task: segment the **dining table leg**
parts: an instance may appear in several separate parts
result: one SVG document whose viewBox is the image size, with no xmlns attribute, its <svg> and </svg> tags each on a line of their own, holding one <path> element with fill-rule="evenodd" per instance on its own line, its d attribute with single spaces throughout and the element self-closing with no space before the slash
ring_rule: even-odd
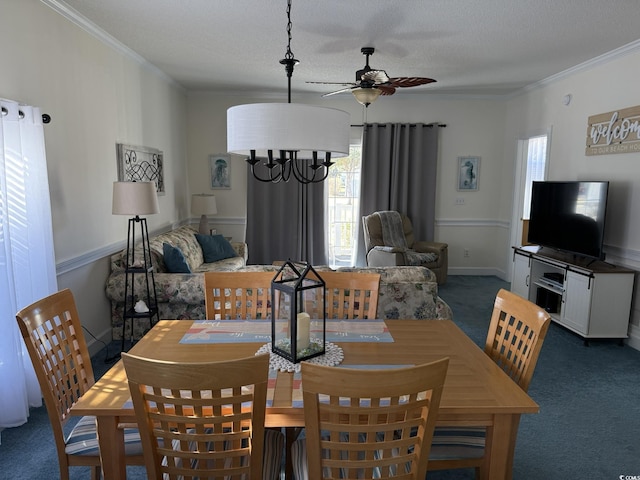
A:
<svg viewBox="0 0 640 480">
<path fill-rule="evenodd" d="M 293 480 L 293 466 L 291 454 L 291 448 L 294 443 L 301 432 L 303 428 L 299 427 L 286 427 L 285 430 L 285 480 Z"/>
<path fill-rule="evenodd" d="M 111 480 L 126 480 L 126 470 L 124 440 L 124 430 L 118 428 L 119 420 L 116 416 L 97 416 L 97 430 L 101 461 L 101 465 L 103 473 L 103 478 Z"/>
<path fill-rule="evenodd" d="M 485 451 L 486 459 L 479 471 L 479 478 L 487 480 L 511 480 L 513 476 L 513 465 L 515 445 L 520 418 L 520 414 L 499 414 L 494 416 L 493 426 L 487 428 Z"/>
</svg>

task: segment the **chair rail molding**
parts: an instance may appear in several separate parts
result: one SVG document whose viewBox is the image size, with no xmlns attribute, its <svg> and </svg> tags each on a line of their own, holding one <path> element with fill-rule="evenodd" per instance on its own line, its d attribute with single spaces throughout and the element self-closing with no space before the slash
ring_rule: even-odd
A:
<svg viewBox="0 0 640 480">
<path fill-rule="evenodd" d="M 444 219 L 440 218 L 435 220 L 435 225 L 438 227 L 489 227 L 510 228 L 511 222 L 507 220 L 497 219 Z"/>
<path fill-rule="evenodd" d="M 126 248 L 126 238 L 124 240 L 94 249 L 72 258 L 61 261 L 56 263 L 56 276 L 68 273 L 76 269 L 81 268 L 118 252 Z M 187 223 L 185 220 L 174 224 L 167 225 L 163 227 L 157 228 L 150 232 L 150 237 L 172 230 Z"/>
</svg>

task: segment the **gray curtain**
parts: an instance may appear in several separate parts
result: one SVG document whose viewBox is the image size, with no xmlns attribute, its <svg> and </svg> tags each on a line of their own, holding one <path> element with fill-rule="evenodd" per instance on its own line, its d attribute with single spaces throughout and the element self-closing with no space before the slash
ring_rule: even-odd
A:
<svg viewBox="0 0 640 480">
<path fill-rule="evenodd" d="M 324 222 L 324 183 L 304 185 L 292 178 L 288 183 L 281 182 L 276 184 L 261 182 L 255 179 L 248 166 L 246 241 L 249 253 L 248 264 L 270 264 L 276 260 L 306 261 L 314 265 L 327 264 Z"/>
<path fill-rule="evenodd" d="M 360 212 L 360 217 L 382 210 L 396 210 L 409 216 L 413 224 L 416 240 L 432 241 L 434 237 L 437 162 L 438 152 L 438 126 L 426 124 L 388 124 L 365 124 L 363 134 Z M 357 265 L 365 265 L 366 252 L 362 232 L 358 237 Z"/>
</svg>

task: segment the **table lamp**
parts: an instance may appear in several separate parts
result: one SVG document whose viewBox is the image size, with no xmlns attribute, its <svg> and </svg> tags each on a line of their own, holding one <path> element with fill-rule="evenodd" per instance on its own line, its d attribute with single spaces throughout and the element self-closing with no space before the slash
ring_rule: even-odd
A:
<svg viewBox="0 0 640 480">
<path fill-rule="evenodd" d="M 196 194 L 192 195 L 191 204 L 191 214 L 200 215 L 199 232 L 201 234 L 206 235 L 210 234 L 210 231 L 208 219 L 207 215 L 213 215 L 217 214 L 217 209 L 215 196 L 211 194 L 201 194 Z"/>
</svg>

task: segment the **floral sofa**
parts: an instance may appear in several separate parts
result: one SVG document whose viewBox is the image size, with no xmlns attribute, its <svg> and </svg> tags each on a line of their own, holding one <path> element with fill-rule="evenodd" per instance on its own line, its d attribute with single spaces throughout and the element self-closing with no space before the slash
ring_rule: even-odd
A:
<svg viewBox="0 0 640 480">
<path fill-rule="evenodd" d="M 154 278 L 160 319 L 205 318 L 204 300 L 203 271 L 233 271 L 245 267 L 248 256 L 247 244 L 239 242 L 229 242 L 238 256 L 205 264 L 202 248 L 195 236 L 197 230 L 190 226 L 183 226 L 174 230 L 160 234 L 149 239 L 151 258 L 154 269 Z M 111 305 L 111 319 L 113 339 L 121 339 L 124 304 L 125 278 L 125 250 L 111 256 L 111 272 L 107 280 L 105 291 Z M 192 273 L 170 273 L 164 260 L 163 243 L 169 244 L 180 249 Z M 134 321 L 134 338 L 140 338 L 150 324 L 144 319 Z M 145 279 L 144 275 L 135 275 L 135 292 L 143 292 Z M 141 258 L 141 254 L 136 254 L 136 258 Z"/>
<path fill-rule="evenodd" d="M 334 270 L 347 272 L 380 273 L 377 313 L 377 318 L 388 319 L 452 319 L 452 312 L 449 306 L 438 296 L 438 285 L 436 276 L 430 269 L 420 266 L 386 266 L 382 267 L 340 267 Z M 240 270 L 245 271 L 270 271 L 277 272 L 280 267 L 272 265 L 248 265 Z M 330 270 L 329 266 L 313 266 L 321 277 L 323 270 Z"/>
<path fill-rule="evenodd" d="M 154 276 L 158 301 L 160 319 L 205 319 L 204 290 L 204 277 L 202 272 L 209 270 L 226 271 L 274 271 L 274 276 L 279 267 L 275 265 L 245 265 L 247 252 L 246 244 L 231 242 L 240 256 L 211 264 L 204 264 L 200 247 L 194 237 L 195 230 L 190 227 L 181 227 L 176 230 L 162 234 L 150 240 L 150 244 L 155 272 Z M 388 266 L 386 267 L 341 267 L 339 271 L 380 273 L 381 277 L 380 283 L 377 316 L 386 319 L 415 318 L 420 319 L 452 319 L 451 309 L 438 295 L 438 286 L 435 274 L 425 267 L 415 266 Z M 124 267 L 122 263 L 123 252 L 112 256 L 112 271 L 106 284 L 106 294 L 111 303 L 112 327 L 113 339 L 122 339 L 122 317 L 124 302 Z M 188 274 L 167 272 L 162 253 L 163 241 L 181 248 L 194 273 Z M 134 321 L 134 338 L 140 338 L 149 327 L 146 321 Z M 144 277 L 136 278 L 137 287 L 142 288 Z M 316 266 L 315 269 L 320 273 L 329 266 Z"/>
<path fill-rule="evenodd" d="M 381 277 L 380 281 L 377 314 L 378 318 L 391 319 L 452 319 L 452 312 L 450 308 L 438 295 L 438 285 L 435 273 L 426 267 L 416 266 L 388 266 L 384 267 L 342 267 L 337 270 L 342 271 L 379 273 Z"/>
</svg>

